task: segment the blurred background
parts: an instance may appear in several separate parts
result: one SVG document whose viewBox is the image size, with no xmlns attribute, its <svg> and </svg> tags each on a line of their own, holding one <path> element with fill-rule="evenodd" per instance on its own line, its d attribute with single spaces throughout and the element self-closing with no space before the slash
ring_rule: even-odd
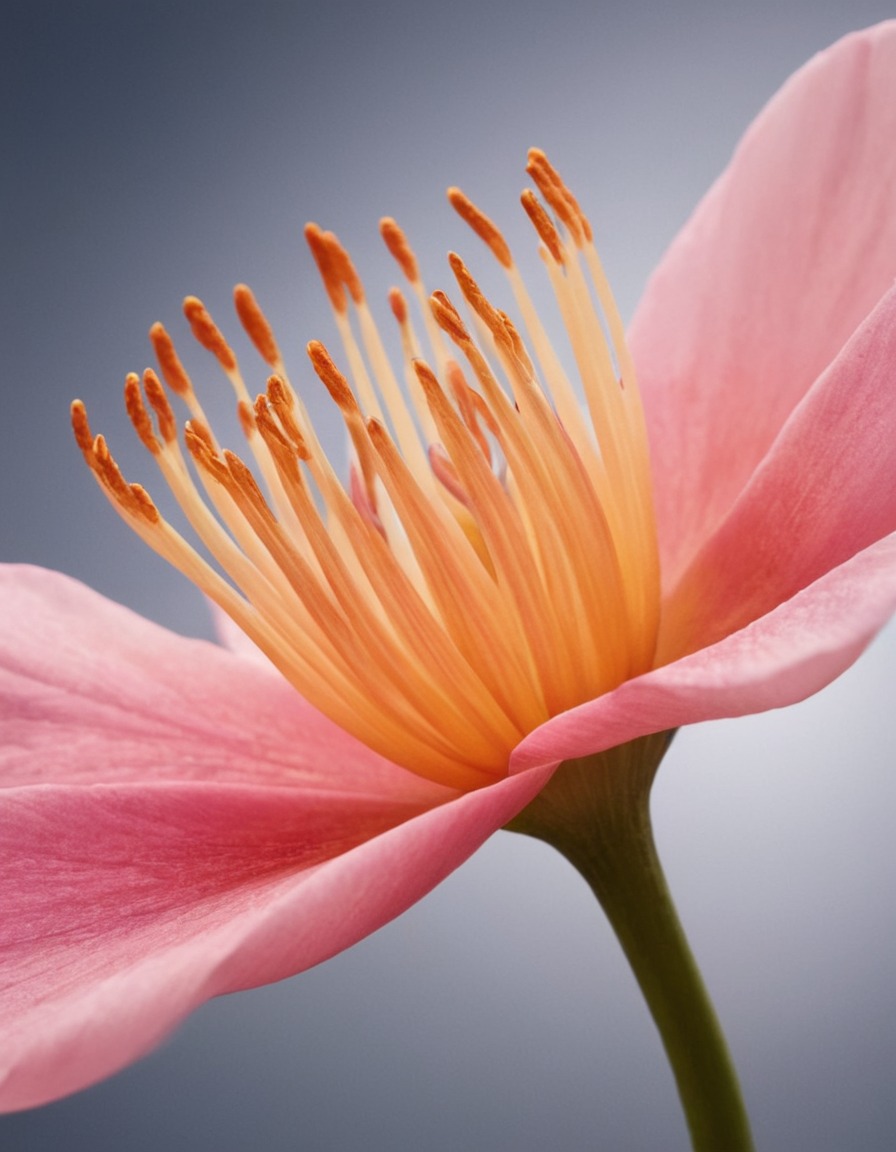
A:
<svg viewBox="0 0 896 1152">
<path fill-rule="evenodd" d="M 849 30 L 886 18 L 893 6 L 868 0 L 756 0 L 752 3 L 553 0 L 279 3 L 5 0 L 0 20 L 3 445 L 0 455 L 0 558 L 59 568 L 180 632 L 211 635 L 205 605 L 191 587 L 129 535 L 94 488 L 68 433 L 68 400 L 79 394 L 131 478 L 161 487 L 124 418 L 119 395 L 124 373 L 150 362 L 145 332 L 154 319 L 167 323 L 216 416 L 231 410 L 230 394 L 204 355 L 189 348 L 179 301 L 196 292 L 232 333 L 230 287 L 239 280 L 253 285 L 335 451 L 342 437 L 302 360 L 306 340 L 336 337 L 299 228 L 309 218 L 338 231 L 378 300 L 396 278 L 375 231 L 380 215 L 394 214 L 408 231 L 433 287 L 445 283 L 444 252 L 460 246 L 478 272 L 489 261 L 444 203 L 443 188 L 457 182 L 502 224 L 518 253 L 530 240 L 517 203 L 528 145 L 546 148 L 587 208 L 624 314 L 630 316 L 648 274 L 759 108 L 796 66 Z M 160 1050 L 108 1082 L 43 1109 L 0 1118 L 3 1152 L 285 1149 L 447 1152 L 687 1149 L 687 1138 L 659 1043 L 616 945 L 580 879 L 546 847 L 502 832 L 423 903 L 341 957 L 285 983 L 213 1002 L 194 1015 Z M 760 1149 L 891 1150 L 896 1136 L 894 966 L 896 962 L 894 804 L 896 630 L 891 625 L 854 669 L 820 696 L 788 711 L 681 732 L 661 772 L 655 796 L 656 831 L 673 891 L 735 1054 Z"/>
</svg>

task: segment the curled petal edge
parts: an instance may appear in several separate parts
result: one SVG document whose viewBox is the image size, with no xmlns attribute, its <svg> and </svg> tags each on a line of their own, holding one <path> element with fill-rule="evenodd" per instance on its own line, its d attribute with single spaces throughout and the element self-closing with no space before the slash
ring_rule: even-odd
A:
<svg viewBox="0 0 896 1152">
<path fill-rule="evenodd" d="M 191 939 L 179 939 L 86 986 L 71 982 L 15 1021 L 7 1020 L 7 1038 L 0 1056 L 0 1110 L 8 1111 L 36 1106 L 93 1084 L 146 1054 L 202 1003 L 215 996 L 283 979 L 313 966 L 346 949 L 405 911 L 462 864 L 484 841 L 521 810 L 546 783 L 555 765 L 544 765 L 423 813 L 314 868 L 244 887 L 235 897 L 226 922 Z"/>
<path fill-rule="evenodd" d="M 550 720 L 528 736 L 512 754 L 511 772 L 520 772 L 537 765 L 592 754 L 648 734 L 708 720 L 745 715 L 793 704 L 822 689 L 850 666 L 896 610 L 896 537 L 895 533 L 871 545 L 759 619 L 713 645 L 625 683 L 612 692 Z"/>
</svg>

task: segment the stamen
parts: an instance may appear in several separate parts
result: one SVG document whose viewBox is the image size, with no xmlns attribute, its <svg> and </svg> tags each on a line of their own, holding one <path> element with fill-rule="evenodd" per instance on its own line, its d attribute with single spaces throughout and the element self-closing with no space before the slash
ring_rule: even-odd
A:
<svg viewBox="0 0 896 1152">
<path fill-rule="evenodd" d="M 411 248 L 403 231 L 394 219 L 390 217 L 385 217 L 380 220 L 380 233 L 390 253 L 399 265 L 408 281 L 412 284 L 419 282 L 419 269 L 417 260 Z"/>
<path fill-rule="evenodd" d="M 562 266 L 565 262 L 562 249 L 562 242 L 553 223 L 532 191 L 526 188 L 521 195 L 521 203 L 553 260 L 557 264 Z"/>
<path fill-rule="evenodd" d="M 592 234 L 589 222 L 582 212 L 577 201 L 548 160 L 543 151 L 532 148 L 529 152 L 526 170 L 538 187 L 545 199 L 570 232 L 578 246 L 591 241 Z"/>
<path fill-rule="evenodd" d="M 333 264 L 332 251 L 322 230 L 315 224 L 310 223 L 305 226 L 304 235 L 316 263 L 334 312 L 342 316 L 347 310 L 347 300 L 342 280 Z"/>
<path fill-rule="evenodd" d="M 459 314 L 443 291 L 439 290 L 431 295 L 430 299 L 433 315 L 439 325 L 456 343 L 469 342 L 469 334 Z"/>
<path fill-rule="evenodd" d="M 281 426 L 302 460 L 309 460 L 310 454 L 306 439 L 295 418 L 291 394 L 280 377 L 275 375 L 270 377 L 267 382 L 267 399 L 276 413 Z"/>
<path fill-rule="evenodd" d="M 188 422 L 185 427 L 184 432 L 185 445 L 198 466 L 213 476 L 215 480 L 222 484 L 226 484 L 228 473 L 225 465 L 217 458 L 213 446 L 207 438 L 207 431 L 200 425 L 196 426 L 193 422 Z"/>
<path fill-rule="evenodd" d="M 70 406 L 71 422 L 76 442 L 91 469 L 95 468 L 93 449 L 94 438 L 91 431 L 85 407 L 82 401 L 74 400 Z"/>
<path fill-rule="evenodd" d="M 406 326 L 408 320 L 407 303 L 401 291 L 397 288 L 391 288 L 388 295 L 389 304 L 397 322 L 402 329 Z"/>
<path fill-rule="evenodd" d="M 246 284 L 238 284 L 234 289 L 234 304 L 240 320 L 247 334 L 262 358 L 276 371 L 283 371 L 282 357 L 272 330 L 251 289 Z"/>
<path fill-rule="evenodd" d="M 581 417 L 578 399 L 552 346 L 512 257 L 504 266 L 517 304 L 523 317 L 526 329 L 545 378 L 551 385 L 551 398 L 556 406 L 559 416 L 595 482 L 599 482 L 602 475 L 602 466 Z M 530 191 L 525 195 L 523 202 L 549 251 L 561 265 L 565 260 L 562 243 L 555 227 Z M 480 237 L 486 239 L 474 221 L 470 219 L 471 225 Z"/>
<path fill-rule="evenodd" d="M 164 379 L 171 390 L 182 396 L 186 396 L 193 391 L 191 382 L 176 352 L 173 342 L 162 324 L 157 322 L 149 329 L 149 335 Z"/>
<path fill-rule="evenodd" d="M 206 430 L 198 422 L 190 421 L 185 430 L 185 441 L 205 490 L 227 531 L 210 514 L 178 459 L 169 463 L 164 456 L 158 461 L 181 507 L 200 539 L 224 570 L 256 603 L 263 604 L 276 615 L 288 605 L 291 593 L 283 575 L 254 531 L 249 526 L 232 490 L 230 471 L 224 458 L 219 455 Z"/>
<path fill-rule="evenodd" d="M 143 387 L 147 398 L 155 413 L 160 433 L 165 443 L 170 445 L 176 443 L 177 427 L 173 411 L 168 401 L 161 384 L 156 375 L 151 369 L 145 369 L 143 379 Z"/>
<path fill-rule="evenodd" d="M 358 306 L 364 303 L 365 296 L 362 283 L 348 253 L 333 232 L 327 232 L 323 234 L 323 239 L 329 248 L 331 265 L 333 272 L 347 289 L 354 304 Z"/>
<path fill-rule="evenodd" d="M 191 379 L 185 370 L 177 354 L 172 340 L 163 325 L 157 322 L 150 329 L 149 334 L 163 378 L 170 389 L 182 398 L 186 404 L 193 418 L 200 421 L 209 429 L 210 425 L 192 385 Z"/>
<path fill-rule="evenodd" d="M 464 561 L 465 551 L 469 546 L 457 525 L 425 499 L 382 425 L 370 420 L 368 431 L 382 465 L 380 474 L 407 533 L 446 628 L 469 659 L 483 651 L 483 644 L 489 645 L 493 659 L 484 664 L 479 660 L 482 675 L 488 675 L 492 692 L 512 710 L 523 708 L 528 715 L 541 714 L 541 705 L 529 679 L 527 653 L 509 650 L 502 637 L 522 637 L 519 628 L 505 631 L 513 616 L 511 606 L 496 599 L 478 563 L 472 567 Z M 517 682 L 516 697 L 507 695 L 506 686 Z"/>
<path fill-rule="evenodd" d="M 141 515 L 151 524 L 157 524 L 160 520 L 160 513 L 149 495 L 143 487 L 136 483 L 131 483 L 129 486 L 131 494 Z"/>
<path fill-rule="evenodd" d="M 323 344 L 318 341 L 311 341 L 306 348 L 315 371 L 328 390 L 333 400 L 341 410 L 351 415 L 360 415 L 357 403 L 345 378 L 339 371 Z"/>
<path fill-rule="evenodd" d="M 237 367 L 236 358 L 232 350 L 201 301 L 196 296 L 187 296 L 183 303 L 183 312 L 190 325 L 193 335 L 202 346 L 216 357 L 224 371 L 229 374 L 235 371 Z"/>
<path fill-rule="evenodd" d="M 457 187 L 450 187 L 447 191 L 448 200 L 461 217 L 482 240 L 486 243 L 502 266 L 508 268 L 513 264 L 509 248 L 502 234 L 490 219 Z"/>
<path fill-rule="evenodd" d="M 527 426 L 522 425 L 480 353 L 467 337 L 457 338 L 485 392 L 486 400 L 500 427 L 499 439 L 515 480 L 521 487 L 521 508 L 533 533 L 542 572 L 548 588 L 541 605 L 542 615 L 549 620 L 560 603 L 570 612 L 576 604 L 595 628 L 600 626 L 589 606 L 594 604 L 606 622 L 603 629 L 607 648 L 601 653 L 602 671 L 558 622 L 556 634 L 561 651 L 565 635 L 572 643 L 554 677 L 559 692 L 576 693 L 575 684 L 561 677 L 578 664 L 580 675 L 604 692 L 606 683 L 620 677 L 620 669 L 628 663 L 617 622 L 624 605 L 614 546 L 602 509 L 561 432 L 541 396 L 526 377 L 524 364 L 507 362 L 516 386 L 515 393 Z M 578 559 L 582 542 L 591 536 L 592 555 Z M 494 547 L 483 527 L 490 553 Z M 558 547 L 556 536 L 558 528 L 562 539 Z"/>
<path fill-rule="evenodd" d="M 357 617 L 352 597 L 347 597 L 343 607 L 350 609 L 351 621 L 345 617 L 280 530 L 251 474 L 239 458 L 230 453 L 225 453 L 230 489 L 247 516 L 251 521 L 324 637 L 337 663 L 351 660 L 357 640 L 365 641 L 368 651 L 387 644 L 388 650 L 380 659 L 374 658 L 362 671 L 367 696 L 386 708 L 392 707 L 400 713 L 405 731 L 417 730 L 436 747 L 440 742 L 436 732 L 430 730 L 429 725 L 434 722 L 438 725 L 449 719 L 436 710 L 430 718 L 416 717 L 407 707 L 413 700 L 427 712 L 431 701 L 419 696 L 414 680 L 404 685 L 405 695 L 394 698 L 390 683 L 407 659 L 386 634 L 373 629 L 374 617 Z M 494 754 L 486 751 L 488 745 L 477 739 L 478 718 L 475 711 L 466 717 L 467 737 L 481 773 Z M 338 576 L 334 554 L 329 553 L 330 573 L 334 578 Z"/>
<path fill-rule="evenodd" d="M 448 257 L 450 266 L 455 276 L 467 302 L 473 310 L 482 320 L 493 336 L 497 336 L 503 326 L 498 312 L 489 302 L 474 279 L 469 273 L 460 257 L 455 253 L 451 252 Z"/>
<path fill-rule="evenodd" d="M 200 421 L 194 419 L 187 422 L 185 426 L 185 434 L 196 438 L 206 445 L 210 453 L 214 454 L 215 450 L 215 443 L 211 433 L 207 426 Z"/>
<path fill-rule="evenodd" d="M 140 387 L 140 378 L 134 373 L 130 373 L 126 379 L 124 391 L 125 405 L 129 417 L 145 447 L 154 455 L 158 455 L 161 451 L 161 446 L 154 433 L 151 420 L 144 405 Z"/>
<path fill-rule="evenodd" d="M 476 514 L 476 519 L 497 572 L 499 583 L 509 594 L 505 610 L 510 610 L 515 632 L 526 639 L 532 664 L 538 673 L 541 689 L 549 709 L 565 676 L 550 632 L 551 624 L 545 613 L 545 602 L 525 539 L 525 531 L 508 494 L 491 472 L 439 386 L 434 374 L 422 362 L 417 365 L 418 375 L 445 445 Z"/>
<path fill-rule="evenodd" d="M 300 458 L 274 420 L 267 396 L 261 393 L 256 399 L 254 407 L 256 427 L 267 445 L 282 477 L 290 490 L 292 485 L 301 483 L 301 471 L 297 465 Z"/>
<path fill-rule="evenodd" d="M 444 369 L 446 350 L 438 328 L 434 322 L 427 301 L 426 291 L 419 273 L 418 262 L 403 231 L 394 219 L 385 216 L 380 222 L 380 232 L 388 250 L 404 273 L 416 297 L 422 312 L 424 323 L 432 354 L 440 371 Z"/>
<path fill-rule="evenodd" d="M 197 342 L 213 354 L 236 391 L 238 418 L 250 452 L 239 455 L 219 445 L 166 329 L 155 323 L 149 333 L 165 384 L 191 412 L 180 444 L 170 396 L 152 369 L 125 379 L 125 410 L 209 559 L 203 558 L 163 517 L 145 488 L 126 480 L 102 436 L 93 436 L 82 402 L 72 404 L 72 428 L 85 461 L 118 513 L 142 539 L 223 608 L 307 699 L 373 749 L 424 776 L 460 790 L 479 787 L 503 776 L 518 740 L 550 717 L 598 695 L 652 666 L 659 611 L 659 580 L 646 437 L 634 370 L 619 316 L 580 206 L 543 153 L 533 149 L 527 167 L 545 204 L 529 190 L 521 202 L 536 232 L 587 399 L 588 420 L 539 319 L 499 227 L 456 187 L 448 190 L 449 202 L 505 270 L 524 322 L 523 328 L 485 294 L 459 255 L 448 256 L 472 316 L 472 331 L 443 291 L 427 296 L 412 247 L 394 219 L 383 218 L 379 229 L 421 309 L 436 371 L 422 360 L 406 296 L 395 287 L 387 298 L 401 335 L 403 373 L 392 368 L 356 267 L 335 234 L 310 223 L 304 232 L 328 295 L 345 352 L 345 375 L 319 340 L 306 347 L 313 369 L 339 410 L 353 446 L 345 483 L 325 455 L 307 411 L 290 384 L 270 324 L 246 284 L 233 290 L 237 318 L 271 372 L 264 393 L 251 401 L 232 347 L 200 301 L 188 296 L 183 309 Z M 450 355 L 446 338 L 459 349 L 465 367 Z"/>
<path fill-rule="evenodd" d="M 419 649 L 419 627 L 412 630 L 401 627 L 392 602 L 389 617 L 399 628 L 399 643 L 380 625 L 380 615 L 358 612 L 358 606 L 368 598 L 336 549 L 302 483 L 299 472 L 289 469 L 290 491 L 294 499 L 294 508 L 342 610 L 349 616 L 352 627 L 369 650 L 383 649 L 383 657 L 374 661 L 379 676 L 393 670 L 413 695 L 415 703 L 437 728 L 445 723 L 474 723 L 485 738 L 495 723 L 506 731 L 506 721 L 490 711 L 482 712 L 481 686 L 466 699 L 463 712 L 455 713 L 456 705 L 432 677 L 429 661 L 433 653 L 432 646 Z M 459 666 L 457 672 L 464 691 L 474 684 Z M 423 677 L 426 681 L 428 695 L 415 693 L 415 685 Z M 277 458 L 282 460 L 286 442 L 280 439 Z M 439 644 L 443 659 L 452 659 L 444 644 Z M 438 707 L 434 712 L 432 693 L 438 694 Z M 273 426 L 260 422 L 260 426 L 273 430 Z"/>
<path fill-rule="evenodd" d="M 93 441 L 92 455 L 95 465 L 93 469 L 108 493 L 124 512 L 152 523 L 158 522 L 159 517 L 158 511 L 146 492 L 141 486 L 128 484 L 111 454 L 103 436 L 98 434 Z"/>
</svg>

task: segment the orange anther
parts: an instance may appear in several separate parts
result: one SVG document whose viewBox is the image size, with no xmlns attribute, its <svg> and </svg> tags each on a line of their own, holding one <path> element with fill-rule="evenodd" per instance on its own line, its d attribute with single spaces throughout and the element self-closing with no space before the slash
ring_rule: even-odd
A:
<svg viewBox="0 0 896 1152">
<path fill-rule="evenodd" d="M 244 497 L 248 504 L 270 524 L 276 523 L 275 519 L 252 472 L 241 458 L 229 450 L 225 450 L 223 454 L 225 464 L 232 480 L 231 491 Z"/>
<path fill-rule="evenodd" d="M 185 431 L 196 437 L 208 448 L 209 452 L 214 453 L 215 449 L 214 440 L 210 429 L 200 420 L 193 418 L 185 425 Z"/>
<path fill-rule="evenodd" d="M 311 457 L 304 437 L 293 416 L 293 401 L 282 380 L 278 376 L 274 375 L 269 378 L 267 386 L 267 398 L 277 417 L 284 433 L 301 459 L 306 460 Z"/>
<path fill-rule="evenodd" d="M 263 436 L 269 429 L 274 429 L 279 437 L 281 434 L 274 424 L 266 394 L 263 393 L 256 396 L 254 404 L 254 410 L 255 422 L 259 431 Z"/>
<path fill-rule="evenodd" d="M 430 303 L 433 316 L 441 328 L 454 340 L 459 343 L 470 343 L 470 336 L 459 314 L 445 294 L 440 291 L 435 291 L 430 298 Z"/>
<path fill-rule="evenodd" d="M 493 222 L 457 187 L 452 187 L 447 190 L 448 200 L 460 216 L 490 249 L 502 266 L 508 269 L 512 264 L 512 257 L 508 246 L 502 234 Z"/>
<path fill-rule="evenodd" d="M 561 241 L 554 224 L 531 189 L 526 189 L 521 195 L 521 202 L 530 220 L 536 229 L 540 238 L 555 262 L 561 266 L 564 262 Z"/>
<path fill-rule="evenodd" d="M 501 324 L 500 342 L 504 345 L 509 347 L 513 354 L 527 369 L 531 369 L 531 361 L 518 331 L 509 315 L 501 310 L 497 314 Z"/>
<path fill-rule="evenodd" d="M 125 406 L 129 417 L 143 444 L 152 454 L 157 455 L 161 450 L 161 446 L 154 433 L 152 422 L 144 404 L 140 386 L 140 378 L 134 373 L 130 373 L 126 378 L 124 389 Z"/>
<path fill-rule="evenodd" d="M 234 353 L 201 301 L 197 297 L 187 296 L 183 303 L 183 312 L 189 323 L 194 336 L 201 345 L 214 355 L 226 372 L 234 371 L 237 365 Z"/>
<path fill-rule="evenodd" d="M 425 361 L 419 359 L 414 361 L 413 366 L 417 377 L 428 400 L 431 393 L 436 392 L 441 394 L 441 387 L 435 374 Z"/>
<path fill-rule="evenodd" d="M 230 480 L 230 474 L 227 469 L 216 455 L 208 437 L 208 430 L 202 425 L 195 421 L 190 421 L 185 425 L 184 440 L 187 448 L 197 465 L 214 479 L 227 487 Z"/>
<path fill-rule="evenodd" d="M 79 399 L 71 404 L 71 419 L 74 435 L 88 465 L 114 497 L 121 507 L 132 514 L 139 513 L 151 522 L 157 522 L 160 516 L 145 491 L 138 485 L 129 485 L 125 480 L 117 464 L 111 455 L 106 440 L 101 434 L 93 437 L 90 429 L 85 407 Z"/>
<path fill-rule="evenodd" d="M 333 252 L 324 232 L 315 223 L 308 223 L 304 230 L 304 236 L 314 258 L 332 306 L 337 313 L 344 314 L 347 310 L 347 301 L 339 271 L 334 265 Z"/>
<path fill-rule="evenodd" d="M 358 411 L 358 404 L 346 379 L 338 369 L 323 344 L 317 341 L 312 341 L 307 346 L 307 352 L 317 375 L 326 386 L 332 398 L 340 409 L 346 413 L 354 413 Z"/>
<path fill-rule="evenodd" d="M 389 447 L 391 443 L 388 433 L 383 423 L 376 418 L 372 417 L 366 421 L 366 428 L 372 444 L 379 453 L 385 448 Z"/>
<path fill-rule="evenodd" d="M 459 256 L 454 253 L 449 253 L 449 262 L 463 294 L 468 303 L 493 333 L 497 335 L 503 328 L 498 312 L 489 302 Z"/>
<path fill-rule="evenodd" d="M 407 279 L 413 284 L 419 281 L 419 272 L 416 258 L 403 231 L 394 219 L 390 217 L 385 217 L 380 220 L 379 226 L 381 235 L 390 253 L 399 265 Z"/>
<path fill-rule="evenodd" d="M 155 413 L 158 423 L 159 430 L 166 443 L 172 443 L 176 440 L 177 432 L 177 425 L 173 411 L 162 386 L 156 374 L 150 369 L 145 369 L 143 377 L 143 385 L 146 396 Z"/>
<path fill-rule="evenodd" d="M 261 394 L 256 397 L 254 408 L 255 425 L 269 447 L 280 449 L 292 456 L 288 442 L 275 422 L 266 394 Z"/>
<path fill-rule="evenodd" d="M 542 150 L 533 148 L 529 151 L 526 169 L 548 203 L 568 229 L 578 244 L 592 239 L 590 225 L 581 210 L 576 199 Z"/>
<path fill-rule="evenodd" d="M 348 290 L 355 305 L 359 305 L 364 302 L 365 296 L 361 280 L 347 251 L 332 231 L 324 232 L 324 238 L 330 250 L 332 265 L 335 273 Z"/>
<path fill-rule="evenodd" d="M 132 482 L 129 486 L 130 493 L 134 501 L 135 509 L 145 517 L 150 523 L 154 524 L 158 523 L 161 518 L 158 510 L 148 493 L 142 485 Z"/>
<path fill-rule="evenodd" d="M 156 323 L 149 329 L 149 334 L 163 377 L 171 390 L 181 395 L 191 392 L 191 382 L 176 352 L 171 338 L 161 323 Z"/>
<path fill-rule="evenodd" d="M 407 304 L 405 298 L 400 289 L 392 287 L 388 294 L 389 304 L 395 318 L 399 325 L 403 325 L 407 322 L 408 316 Z"/>
<path fill-rule="evenodd" d="M 263 359 L 271 366 L 277 366 L 281 361 L 281 355 L 271 328 L 254 295 L 246 284 L 237 284 L 234 289 L 234 303 L 239 318 L 248 336 Z"/>
<path fill-rule="evenodd" d="M 286 410 L 291 410 L 293 406 L 293 402 L 292 397 L 283 380 L 276 374 L 269 377 L 267 383 L 267 394 L 270 402 L 275 406 L 283 406 Z"/>
<path fill-rule="evenodd" d="M 102 434 L 98 434 L 95 438 L 93 444 L 93 454 L 98 466 L 98 471 L 108 488 L 113 493 L 125 509 L 130 509 L 132 500 L 130 489 L 108 448 L 107 442 Z"/>
<path fill-rule="evenodd" d="M 256 425 L 270 452 L 281 475 L 292 485 L 302 486 L 301 474 L 298 466 L 296 453 L 276 424 L 269 407 L 266 396 L 261 395 L 256 398 L 254 409 Z"/>
<path fill-rule="evenodd" d="M 90 428 L 85 406 L 82 401 L 76 399 L 72 403 L 70 408 L 71 422 L 75 440 L 91 468 L 95 466 L 93 443 L 94 439 Z"/>
</svg>

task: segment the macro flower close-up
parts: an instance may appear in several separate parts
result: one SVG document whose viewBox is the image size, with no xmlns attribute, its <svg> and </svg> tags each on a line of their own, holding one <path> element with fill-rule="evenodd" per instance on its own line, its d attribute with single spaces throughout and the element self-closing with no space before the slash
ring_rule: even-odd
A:
<svg viewBox="0 0 896 1152">
<path fill-rule="evenodd" d="M 70 412 L 76 443 L 101 492 L 136 536 L 201 590 L 213 611 L 221 643 L 179 636 L 60 573 L 16 563 L 0 567 L 0 1020 L 0 1107 L 30 1109 L 92 1085 L 148 1053 L 208 999 L 292 977 L 347 949 L 418 902 L 502 827 L 541 836 L 568 856 L 594 887 L 625 947 L 671 1058 L 696 1148 L 715 1148 L 724 1121 L 703 1112 L 677 1036 L 608 895 L 579 859 L 578 792 L 561 792 L 571 770 L 609 790 L 642 773 L 643 802 L 672 733 L 683 726 L 789 706 L 819 691 L 852 665 L 896 610 L 896 21 L 849 35 L 799 69 L 758 116 L 657 267 L 626 330 L 598 254 L 603 226 L 549 147 L 529 151 L 522 205 L 504 204 L 472 187 L 432 188 L 431 231 L 454 209 L 468 232 L 446 267 L 423 267 L 411 229 L 383 216 L 379 229 L 400 287 L 374 284 L 335 235 L 340 215 L 305 227 L 311 273 L 331 303 L 336 339 L 284 332 L 267 320 L 265 285 L 237 285 L 232 318 L 188 295 L 181 326 L 151 324 L 152 368 L 126 376 L 124 403 L 142 448 L 102 435 L 106 406 L 76 400 Z M 324 447 L 307 397 L 322 393 L 346 426 L 342 455 Z M 203 404 L 232 387 L 238 419 L 221 431 Z M 528 216 L 530 249 L 504 235 L 514 212 Z M 551 286 L 550 312 L 533 284 L 541 277 Z"/>
</svg>

